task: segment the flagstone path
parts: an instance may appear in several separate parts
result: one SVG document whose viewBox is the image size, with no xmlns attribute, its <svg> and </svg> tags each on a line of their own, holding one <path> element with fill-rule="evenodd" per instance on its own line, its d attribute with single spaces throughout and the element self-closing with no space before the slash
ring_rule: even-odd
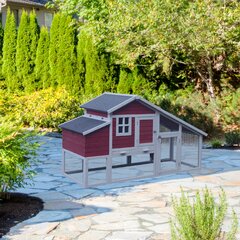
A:
<svg viewBox="0 0 240 240">
<path fill-rule="evenodd" d="M 116 183 L 94 188 L 83 189 L 62 174 L 61 157 L 61 138 L 41 137 L 40 140 L 42 144 L 38 151 L 38 162 L 35 167 L 37 174 L 34 179 L 34 185 L 26 187 L 26 189 L 18 189 L 18 191 L 39 197 L 44 200 L 44 210 L 34 217 L 15 226 L 11 230 L 3 239 L 42 240 L 98 240 L 102 239 L 111 240 L 151 240 L 170 239 L 169 219 L 173 214 L 171 203 L 171 196 L 180 196 L 180 186 L 191 195 L 189 196 L 194 196 L 197 189 L 203 188 L 207 185 L 217 197 L 221 186 L 225 190 L 230 207 L 223 227 L 226 231 L 230 228 L 231 222 L 231 207 L 233 207 L 240 220 L 240 151 L 203 149 L 203 166 L 201 170 L 193 170 L 189 172 L 161 176 L 156 178 L 138 180 L 121 183 Z M 240 231 L 237 237 L 240 240 Z"/>
</svg>

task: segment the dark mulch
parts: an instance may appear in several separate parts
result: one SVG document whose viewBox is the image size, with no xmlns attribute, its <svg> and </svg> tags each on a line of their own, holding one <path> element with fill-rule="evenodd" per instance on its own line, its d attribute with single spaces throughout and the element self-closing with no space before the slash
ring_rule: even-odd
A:
<svg viewBox="0 0 240 240">
<path fill-rule="evenodd" d="M 30 218 L 34 216 L 40 211 L 43 209 L 43 203 L 41 199 L 34 197 L 29 196 L 25 194 L 19 193 L 10 193 L 10 199 L 8 199 L 0 200 L 0 238 L 7 233 L 10 229 L 12 227 L 20 222 Z"/>
</svg>

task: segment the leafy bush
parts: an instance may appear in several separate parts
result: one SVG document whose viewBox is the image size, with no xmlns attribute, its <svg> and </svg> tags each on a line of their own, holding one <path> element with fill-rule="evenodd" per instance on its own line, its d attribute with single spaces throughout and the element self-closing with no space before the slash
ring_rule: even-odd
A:
<svg viewBox="0 0 240 240">
<path fill-rule="evenodd" d="M 34 173 L 30 168 L 30 167 L 34 160 L 35 151 L 37 146 L 37 144 L 31 141 L 32 133 L 27 133 L 5 123 L 0 125 L 0 187 L 0 198 L 3 198 L 7 196 L 6 192 L 13 189 L 20 187 L 24 187 L 26 183 L 25 179 L 28 179 L 32 177 Z"/>
<path fill-rule="evenodd" d="M 232 146 L 236 144 L 239 145 L 240 145 L 240 132 L 234 131 L 230 132 L 225 133 L 225 138 L 227 145 L 228 145 Z"/>
<path fill-rule="evenodd" d="M 3 94 L 3 96 L 0 100 L 0 115 L 2 114 L 4 118 L 11 122 L 17 122 L 26 126 L 35 127 L 54 128 L 58 128 L 59 124 L 78 116 L 82 114 L 82 110 L 80 108 L 80 104 L 79 99 L 68 94 L 64 89 L 60 88 L 56 90 L 49 88 L 49 89 L 38 91 L 28 95 L 13 95 Z"/>
<path fill-rule="evenodd" d="M 219 195 L 219 203 L 215 203 L 214 197 L 210 190 L 206 188 L 201 193 L 197 191 L 196 198 L 191 205 L 191 200 L 182 190 L 182 194 L 180 199 L 178 200 L 175 198 L 172 199 L 174 211 L 175 211 L 176 221 L 171 220 L 171 230 L 172 240 L 218 240 L 222 239 L 233 240 L 237 238 L 235 236 L 237 231 L 238 225 L 238 221 L 235 212 L 233 212 L 233 221 L 232 228 L 228 234 L 224 233 L 221 228 L 223 224 L 223 221 L 227 211 L 227 204 L 225 192 L 224 193 L 223 189 Z"/>
<path fill-rule="evenodd" d="M 210 142 L 212 147 L 215 148 L 220 148 L 222 146 L 222 142 L 219 140 L 215 138 L 210 141 L 212 142 Z"/>
</svg>

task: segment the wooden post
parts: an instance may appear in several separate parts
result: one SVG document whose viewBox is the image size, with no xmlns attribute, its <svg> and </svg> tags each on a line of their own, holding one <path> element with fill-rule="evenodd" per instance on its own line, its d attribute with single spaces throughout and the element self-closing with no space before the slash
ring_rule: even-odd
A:
<svg viewBox="0 0 240 240">
<path fill-rule="evenodd" d="M 86 188 L 88 185 L 88 160 L 89 159 L 85 158 L 83 160 L 84 164 L 83 162 L 83 186 Z"/>
<path fill-rule="evenodd" d="M 63 166 L 62 164 L 63 168 L 63 172 L 65 173 L 65 151 L 63 148 L 62 153 L 62 159 L 63 163 L 62 161 Z"/>
<path fill-rule="evenodd" d="M 170 144 L 169 155 L 170 161 L 173 161 L 174 159 L 174 139 L 172 136 L 170 139 Z"/>
<path fill-rule="evenodd" d="M 200 135 L 198 141 L 198 167 L 201 168 L 202 158 L 202 135 Z"/>
<path fill-rule="evenodd" d="M 106 181 L 107 183 L 111 183 L 112 181 L 112 156 L 108 156 L 106 159 Z"/>
</svg>

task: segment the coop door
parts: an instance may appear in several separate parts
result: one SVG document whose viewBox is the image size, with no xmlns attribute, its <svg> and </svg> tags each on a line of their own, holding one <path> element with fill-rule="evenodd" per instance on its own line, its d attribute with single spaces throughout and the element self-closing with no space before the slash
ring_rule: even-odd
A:
<svg viewBox="0 0 240 240">
<path fill-rule="evenodd" d="M 153 144 L 153 118 L 141 117 L 136 119 L 136 145 L 151 144 Z"/>
</svg>

